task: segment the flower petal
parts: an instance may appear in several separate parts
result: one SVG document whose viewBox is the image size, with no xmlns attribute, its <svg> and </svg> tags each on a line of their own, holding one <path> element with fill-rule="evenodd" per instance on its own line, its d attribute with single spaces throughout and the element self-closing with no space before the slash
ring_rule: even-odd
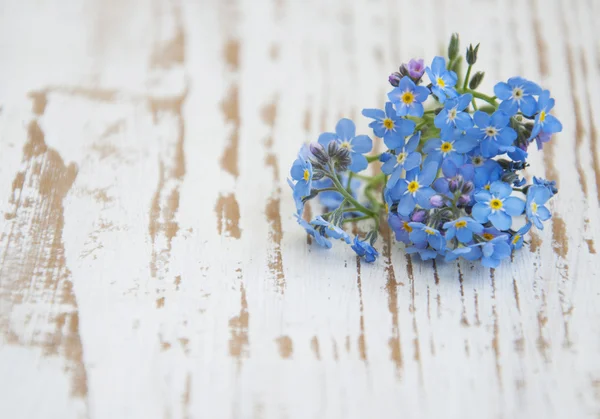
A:
<svg viewBox="0 0 600 419">
<path fill-rule="evenodd" d="M 481 223 L 484 223 L 488 221 L 489 216 L 491 212 L 491 210 L 488 205 L 480 202 L 474 205 L 472 211 L 472 215 L 474 219 Z"/>
<path fill-rule="evenodd" d="M 356 173 L 361 171 L 367 168 L 368 164 L 368 162 L 365 156 L 361 154 L 353 152 L 351 155 L 352 161 L 349 167 L 349 170 Z"/>
<path fill-rule="evenodd" d="M 384 119 L 386 115 L 385 115 L 384 111 L 383 111 L 379 109 L 363 109 L 361 113 L 362 113 L 362 115 L 368 118 L 377 119 L 375 120 L 380 120 Z M 391 106 L 391 102 L 386 102 L 390 103 Z"/>
<path fill-rule="evenodd" d="M 511 227 L 512 221 L 511 217 L 507 213 L 503 211 L 496 211 L 491 213 L 488 217 L 493 226 L 500 230 L 507 230 Z"/>
<path fill-rule="evenodd" d="M 490 120 L 490 116 L 486 113 L 482 111 L 477 111 L 473 114 L 473 118 L 477 126 L 481 128 L 485 128 L 485 127 L 489 126 Z"/>
<path fill-rule="evenodd" d="M 355 137 L 355 133 L 356 129 L 354 122 L 352 120 L 345 118 L 341 118 L 338 122 L 335 129 L 338 136 L 342 141 L 348 141 Z"/>
<path fill-rule="evenodd" d="M 507 197 L 503 203 L 503 207 L 508 215 L 513 216 L 518 216 L 522 214 L 525 208 L 525 202 L 517 197 Z"/>
<path fill-rule="evenodd" d="M 363 154 L 371 151 L 373 142 L 372 142 L 371 138 L 366 135 L 360 135 L 355 137 L 351 140 L 352 150 L 358 153 Z"/>
<path fill-rule="evenodd" d="M 422 157 L 420 153 L 416 152 L 413 152 L 408 155 L 404 163 L 404 169 L 408 171 L 413 169 L 419 166 L 421 162 Z"/>
<path fill-rule="evenodd" d="M 496 181 L 491 184 L 490 188 L 490 192 L 495 195 L 496 195 L 500 198 L 505 198 L 509 196 L 512 192 L 512 187 L 508 184 L 504 182 L 500 181 Z"/>
<path fill-rule="evenodd" d="M 510 85 L 505 82 L 498 82 L 494 87 L 494 93 L 498 98 L 499 99 L 504 101 L 508 99 L 512 96 L 512 89 Z"/>
<path fill-rule="evenodd" d="M 400 215 L 407 216 L 412 212 L 415 207 L 416 203 L 415 199 L 411 194 L 407 194 L 402 197 L 398 206 L 398 212 Z"/>
</svg>

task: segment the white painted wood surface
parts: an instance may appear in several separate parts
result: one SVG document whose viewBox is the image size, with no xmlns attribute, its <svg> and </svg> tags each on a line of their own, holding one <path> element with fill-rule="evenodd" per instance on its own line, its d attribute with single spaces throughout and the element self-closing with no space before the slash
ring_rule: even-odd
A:
<svg viewBox="0 0 600 419">
<path fill-rule="evenodd" d="M 23 0 L 0 3 L 0 358 L 0 418 L 39 418 L 531 418 L 600 417 L 600 261 L 595 249 L 599 234 L 600 169 L 598 143 L 600 100 L 600 2 L 593 0 L 465 0 L 461 1 L 329 0 L 215 0 L 183 1 L 117 0 L 45 1 Z M 553 92 L 565 130 L 541 153 L 534 153 L 529 172 L 558 180 L 561 192 L 553 202 L 554 220 L 525 249 L 494 272 L 467 264 L 422 263 L 406 256 L 400 245 L 378 243 L 384 257 L 375 265 L 360 265 L 347 247 L 326 252 L 307 244 L 302 230 L 296 226 L 285 176 L 300 144 L 333 127 L 339 116 L 351 116 L 366 133 L 360 109 L 383 105 L 387 74 L 415 55 L 431 60 L 456 30 L 464 43 L 481 42 L 479 68 L 487 71 L 484 87 L 518 74 L 538 81 Z"/>
</svg>

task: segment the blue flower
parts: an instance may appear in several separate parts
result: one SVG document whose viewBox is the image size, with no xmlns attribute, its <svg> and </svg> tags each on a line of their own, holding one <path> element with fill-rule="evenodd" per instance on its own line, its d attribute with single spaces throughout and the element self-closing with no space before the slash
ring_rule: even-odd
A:
<svg viewBox="0 0 600 419">
<path fill-rule="evenodd" d="M 523 247 L 524 237 L 525 234 L 529 231 L 531 227 L 531 223 L 527 223 L 513 235 L 510 242 L 511 243 L 511 247 L 515 249 L 519 249 Z"/>
<path fill-rule="evenodd" d="M 542 150 L 543 148 L 543 144 L 549 142 L 553 134 L 542 131 L 540 131 L 536 137 L 534 139 L 536 143 L 538 150 Z"/>
<path fill-rule="evenodd" d="M 325 149 L 332 140 L 338 142 L 340 146 L 348 149 L 350 153 L 352 161 L 349 168 L 352 172 L 359 172 L 363 170 L 367 167 L 368 163 L 366 157 L 362 154 L 370 152 L 372 148 L 372 140 L 366 135 L 355 136 L 356 129 L 354 122 L 343 117 L 337 124 L 335 133 L 331 133 L 327 132 L 320 135 L 318 141 Z"/>
<path fill-rule="evenodd" d="M 473 237 L 473 233 L 478 234 L 482 234 L 483 230 L 483 226 L 469 217 L 462 217 L 455 220 L 444 223 L 443 227 L 446 231 L 445 236 L 446 240 L 449 240 L 456 236 L 459 241 L 466 244 L 472 241 Z"/>
<path fill-rule="evenodd" d="M 446 101 L 444 107 L 434 119 L 434 123 L 436 127 L 441 129 L 442 133 L 442 137 L 446 136 L 446 131 L 450 131 L 451 134 L 455 128 L 465 131 L 473 127 L 473 122 L 469 113 L 464 111 L 469 105 L 472 99 L 472 94 L 464 94 L 460 96 Z"/>
<path fill-rule="evenodd" d="M 420 131 L 413 135 L 405 146 L 399 147 L 394 150 L 395 154 L 384 163 L 381 168 L 382 172 L 390 176 L 387 185 L 390 189 L 396 184 L 400 177 L 403 170 L 409 171 L 419 166 L 421 162 L 421 154 L 415 151 L 419 144 L 421 133 Z"/>
<path fill-rule="evenodd" d="M 350 246 L 356 253 L 360 257 L 364 258 L 366 262 L 371 263 L 375 261 L 379 254 L 368 242 L 359 240 L 358 236 L 355 236 L 354 243 Z"/>
<path fill-rule="evenodd" d="M 476 189 L 480 189 L 489 190 L 493 182 L 500 180 L 503 170 L 499 163 L 492 159 L 485 159 L 481 156 L 481 160 L 477 160 L 482 162 L 475 165 L 474 184 Z M 472 161 L 476 161 L 476 158 L 477 157 L 472 157 Z"/>
<path fill-rule="evenodd" d="M 520 77 L 514 77 L 505 82 L 499 82 L 494 87 L 494 93 L 502 102 L 497 109 L 504 111 L 510 116 L 515 115 L 519 109 L 526 116 L 530 117 L 536 112 L 536 99 L 531 95 L 540 95 L 542 89 L 536 84 Z"/>
<path fill-rule="evenodd" d="M 491 183 L 490 191 L 482 190 L 475 193 L 475 200 L 477 201 L 472 210 L 472 214 L 475 219 L 481 223 L 485 223 L 489 220 L 493 226 L 500 230 L 506 230 L 510 228 L 512 223 L 512 216 L 517 216 L 522 214 L 525 207 L 525 202 L 518 198 L 509 196 L 512 192 L 512 188 L 509 184 L 499 181 Z"/>
<path fill-rule="evenodd" d="M 438 99 L 440 103 L 444 103 L 447 98 L 453 98 L 457 96 L 454 86 L 456 85 L 457 79 L 456 72 L 447 70 L 445 60 L 443 57 L 438 56 L 433 59 L 431 67 L 427 67 L 425 70 L 432 84 L 432 92 Z"/>
<path fill-rule="evenodd" d="M 338 226 L 334 225 L 327 221 L 321 216 L 317 216 L 311 223 L 312 225 L 316 225 L 318 230 L 322 232 L 328 237 L 335 239 L 342 240 L 349 244 L 351 241 L 350 236 L 342 229 Z"/>
<path fill-rule="evenodd" d="M 293 182 L 289 179 L 287 179 L 289 186 L 291 187 L 294 200 L 296 208 L 296 211 L 298 215 L 302 215 L 304 207 L 304 202 L 303 197 L 297 194 L 295 190 L 295 186 Z"/>
<path fill-rule="evenodd" d="M 551 213 L 544 205 L 552 196 L 551 192 L 547 187 L 536 185 L 534 185 L 529 188 L 527 192 L 526 213 L 527 219 L 531 221 L 539 230 L 543 229 L 542 221 L 545 221 L 551 218 Z"/>
<path fill-rule="evenodd" d="M 412 220 L 408 217 L 402 216 L 396 213 L 388 213 L 388 223 L 390 227 L 394 232 L 397 241 L 400 241 L 406 244 L 410 243 L 409 235 L 413 230 L 409 224 Z"/>
<path fill-rule="evenodd" d="M 442 255 L 446 252 L 442 251 L 437 251 L 428 246 L 427 243 L 421 243 L 419 244 L 415 244 L 411 247 L 407 247 L 405 250 L 407 254 L 413 254 L 418 253 L 422 260 L 424 261 L 428 260 L 435 259 L 438 254 Z"/>
<path fill-rule="evenodd" d="M 297 182 L 294 187 L 294 191 L 299 197 L 309 196 L 311 188 L 313 171 L 311 162 L 300 152 L 297 158 L 292 165 L 290 172 L 291 178 Z"/>
<path fill-rule="evenodd" d="M 552 195 L 558 194 L 558 190 L 556 186 L 556 181 L 550 181 L 542 178 L 538 178 L 534 176 L 533 179 L 533 184 L 543 186 L 547 188 L 551 191 Z"/>
<path fill-rule="evenodd" d="M 389 149 L 393 149 L 404 146 L 404 137 L 411 135 L 414 131 L 416 125 L 414 121 L 408 120 L 397 116 L 392 103 L 388 101 L 385 106 L 385 112 L 378 109 L 363 109 L 362 114 L 368 118 L 375 119 L 369 125 L 373 130 L 374 134 L 378 137 L 382 138 Z"/>
<path fill-rule="evenodd" d="M 418 86 L 412 81 L 410 77 L 406 76 L 400 80 L 399 85 L 387 94 L 389 99 L 394 105 L 398 116 L 405 116 L 409 115 L 419 117 L 423 116 L 424 110 L 422 103 L 428 98 L 429 90 L 423 86 Z"/>
<path fill-rule="evenodd" d="M 555 102 L 553 98 L 550 98 L 550 93 L 548 90 L 544 90 L 539 97 L 537 105 L 537 112 L 533 129 L 530 138 L 530 140 L 538 136 L 541 131 L 550 134 L 556 133 L 562 131 L 562 125 L 558 119 L 549 113 L 554 107 Z"/>
<path fill-rule="evenodd" d="M 431 207 L 429 200 L 435 192 L 430 186 L 437 174 L 438 166 L 434 161 L 424 166 L 423 170 L 416 168 L 407 173 L 406 179 L 399 180 L 394 187 L 390 189 L 390 195 L 393 201 L 399 201 L 398 209 L 398 213 L 402 215 L 407 216 L 411 213 L 417 204 L 423 208 L 427 209 Z"/>
<path fill-rule="evenodd" d="M 434 138 L 427 141 L 423 148 L 423 152 L 427 154 L 426 164 L 431 161 L 435 161 L 439 164 L 444 160 L 448 158 L 452 160 L 457 165 L 462 165 L 464 159 L 462 155 L 470 151 L 478 145 L 478 139 L 464 135 L 460 130 L 455 130 L 449 133 L 449 137 L 444 139 Z"/>
<path fill-rule="evenodd" d="M 332 244 L 323 234 L 323 232 L 316 228 L 312 224 L 307 222 L 298 215 L 296 213 L 295 215 L 298 223 L 305 229 L 308 234 L 312 236 L 319 245 L 328 249 L 332 248 Z"/>
<path fill-rule="evenodd" d="M 478 128 L 472 128 L 468 130 L 468 135 L 481 140 L 481 149 L 483 157 L 492 157 L 505 152 L 514 150 L 512 143 L 517 137 L 516 131 L 509 126 L 510 119 L 509 115 L 502 111 L 496 111 L 491 116 L 484 112 L 477 110 L 474 114 L 474 121 Z"/>
<path fill-rule="evenodd" d="M 445 250 L 445 242 L 444 238 L 438 230 L 419 222 L 410 222 L 409 225 L 413 230 L 409 235 L 410 240 L 416 245 L 421 244 L 427 243 L 433 248 L 437 250 Z"/>
<path fill-rule="evenodd" d="M 511 248 L 507 241 L 508 235 L 502 234 L 486 242 L 480 243 L 482 250 L 482 256 L 481 262 L 483 266 L 491 268 L 496 268 L 502 260 L 509 257 L 511 253 Z"/>
<path fill-rule="evenodd" d="M 450 251 L 446 251 L 445 261 L 449 262 L 455 260 L 459 257 L 463 258 L 470 261 L 474 261 L 480 259 L 482 255 L 481 248 L 480 244 L 471 244 L 467 246 L 460 246 Z"/>
</svg>

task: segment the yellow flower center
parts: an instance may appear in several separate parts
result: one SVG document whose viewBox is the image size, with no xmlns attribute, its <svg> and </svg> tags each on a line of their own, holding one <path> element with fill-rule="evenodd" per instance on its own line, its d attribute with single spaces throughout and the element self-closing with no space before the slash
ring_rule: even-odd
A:
<svg viewBox="0 0 600 419">
<path fill-rule="evenodd" d="M 541 111 L 539 115 L 539 121 L 543 123 L 545 121 L 546 117 L 546 113 L 545 111 Z"/>
<path fill-rule="evenodd" d="M 495 127 L 490 127 L 492 126 L 485 128 L 485 132 L 488 137 L 495 137 L 498 133 L 498 132 Z"/>
<path fill-rule="evenodd" d="M 513 90 L 512 94 L 514 98 L 518 100 L 522 98 L 523 96 L 523 89 L 522 89 L 519 87 L 515 87 Z"/>
<path fill-rule="evenodd" d="M 465 228 L 467 226 L 467 222 L 463 220 L 462 220 L 455 222 L 455 227 L 458 228 Z"/>
<path fill-rule="evenodd" d="M 441 151 L 445 153 L 451 152 L 453 148 L 452 143 L 448 142 L 443 142 L 441 146 Z"/>
<path fill-rule="evenodd" d="M 533 214 L 536 214 L 538 209 L 538 204 L 534 202 L 532 202 L 531 206 Z"/>
<path fill-rule="evenodd" d="M 310 173 L 308 169 L 305 169 L 303 173 L 303 177 L 304 181 L 308 181 L 310 177 Z"/>
<path fill-rule="evenodd" d="M 352 147 L 349 141 L 343 141 L 342 143 L 341 141 L 340 147 L 345 148 L 349 150 L 353 149 L 352 148 Z"/>
<path fill-rule="evenodd" d="M 409 183 L 407 188 L 410 193 L 414 193 L 418 190 L 420 186 L 419 183 L 415 180 L 414 180 Z"/>
<path fill-rule="evenodd" d="M 518 234 L 517 234 L 513 237 L 512 244 L 516 244 L 519 240 L 521 236 Z"/>
<path fill-rule="evenodd" d="M 495 198 L 490 201 L 490 207 L 494 210 L 498 210 L 502 208 L 503 204 L 501 200 L 496 198 Z"/>
<path fill-rule="evenodd" d="M 402 152 L 397 155 L 397 162 L 399 163 L 403 163 L 405 160 L 407 156 L 407 154 L 406 152 Z"/>
<path fill-rule="evenodd" d="M 483 189 L 484 187 L 484 189 L 489 191 L 491 186 L 490 184 L 485 184 L 487 185 L 484 185 Z"/>
<path fill-rule="evenodd" d="M 410 233 L 414 230 L 413 229 L 408 223 L 409 222 L 404 221 L 403 224 L 404 230 L 408 232 L 409 233 Z"/>
<path fill-rule="evenodd" d="M 492 240 L 494 237 L 494 235 L 490 233 L 485 233 L 482 235 L 485 240 L 488 241 Z"/>
<path fill-rule="evenodd" d="M 412 92 L 408 91 L 407 91 L 402 94 L 401 99 L 404 104 L 409 105 L 413 103 L 414 99 L 414 95 Z"/>
<path fill-rule="evenodd" d="M 383 121 L 383 124 L 386 129 L 390 130 L 394 128 L 394 122 L 393 120 L 389 118 L 385 118 Z"/>
<path fill-rule="evenodd" d="M 437 84 L 440 88 L 445 88 L 445 84 L 444 80 L 440 77 L 439 76 L 436 80 Z"/>
<path fill-rule="evenodd" d="M 425 228 L 424 230 L 426 234 L 430 235 L 434 235 L 436 234 L 435 230 L 429 228 Z"/>
</svg>

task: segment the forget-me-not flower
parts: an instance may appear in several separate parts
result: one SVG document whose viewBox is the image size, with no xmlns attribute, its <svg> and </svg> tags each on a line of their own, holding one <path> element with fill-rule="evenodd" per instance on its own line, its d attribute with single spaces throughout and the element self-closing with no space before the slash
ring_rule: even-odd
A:
<svg viewBox="0 0 600 419">
<path fill-rule="evenodd" d="M 349 244 L 351 240 L 348 234 L 344 230 L 337 226 L 327 221 L 321 216 L 317 216 L 310 224 L 321 227 L 320 230 L 328 237 L 335 239 L 342 240 Z"/>
<path fill-rule="evenodd" d="M 514 150 L 513 141 L 517 138 L 517 134 L 515 130 L 509 126 L 510 119 L 509 115 L 502 111 L 496 111 L 491 116 L 482 111 L 476 111 L 473 118 L 477 127 L 468 130 L 468 135 L 481 140 L 481 152 L 484 157 L 492 157 L 505 152 Z"/>
<path fill-rule="evenodd" d="M 524 240 L 524 235 L 529 231 L 531 227 L 531 223 L 529 221 L 512 236 L 510 241 L 511 247 L 518 250 L 518 249 L 522 248 Z"/>
<path fill-rule="evenodd" d="M 437 173 L 438 165 L 434 162 L 424 165 L 423 169 L 416 168 L 406 173 L 406 179 L 400 179 L 391 190 L 392 199 L 399 200 L 398 209 L 398 213 L 404 216 L 408 216 L 414 209 L 417 204 L 423 208 L 432 208 L 429 200 L 435 193 L 431 185 Z"/>
<path fill-rule="evenodd" d="M 440 103 L 444 103 L 447 98 L 453 98 L 457 96 L 457 94 L 454 88 L 457 82 L 457 76 L 455 72 L 446 69 L 446 63 L 444 57 L 437 56 L 433 59 L 431 67 L 427 67 L 425 70 L 432 84 L 432 92 L 438 99 Z"/>
<path fill-rule="evenodd" d="M 410 222 L 409 225 L 412 229 L 412 231 L 409 235 L 410 240 L 415 244 L 422 244 L 427 243 L 433 248 L 437 250 L 445 250 L 445 242 L 444 238 L 438 230 L 419 222 Z"/>
<path fill-rule="evenodd" d="M 360 135 L 356 136 L 356 128 L 354 122 L 346 118 L 342 118 L 336 125 L 335 133 L 326 132 L 321 134 L 318 139 L 319 144 L 326 148 L 331 141 L 337 141 L 339 146 L 345 148 L 350 152 L 351 162 L 349 169 L 353 172 L 359 172 L 363 170 L 367 167 L 368 163 L 366 158 L 363 154 L 368 153 L 372 148 L 372 140 L 366 135 Z"/>
<path fill-rule="evenodd" d="M 429 90 L 423 86 L 417 86 L 410 77 L 404 76 L 400 81 L 398 86 L 388 93 L 388 98 L 394 105 L 398 116 L 409 116 L 421 117 L 424 112 L 424 108 L 422 104 L 427 98 L 429 94 Z"/>
<path fill-rule="evenodd" d="M 444 223 L 443 227 L 446 231 L 445 236 L 446 240 L 449 240 L 456 236 L 459 241 L 466 244 L 470 242 L 473 238 L 473 233 L 478 234 L 482 234 L 483 230 L 483 226 L 479 223 L 469 217 L 460 217 L 458 219 Z"/>
<path fill-rule="evenodd" d="M 371 244 L 366 241 L 359 240 L 358 236 L 355 236 L 354 241 L 351 247 L 356 253 L 360 257 L 364 258 L 365 262 L 371 263 L 375 261 L 379 254 L 375 248 Z"/>
<path fill-rule="evenodd" d="M 489 191 L 485 190 L 481 190 L 475 193 L 474 197 L 477 202 L 473 207 L 472 212 L 473 218 L 481 223 L 485 223 L 489 220 L 493 226 L 500 230 L 506 230 L 510 228 L 512 223 L 512 217 L 517 216 L 522 214 L 525 208 L 525 202 L 517 197 L 511 197 L 512 187 L 508 184 L 500 181 L 496 181 L 491 184 Z"/>
<path fill-rule="evenodd" d="M 539 95 L 543 91 L 537 84 L 520 77 L 512 77 L 506 82 L 499 82 L 494 87 L 494 93 L 498 99 L 503 100 L 498 109 L 503 111 L 510 116 L 514 115 L 520 110 L 526 116 L 530 117 L 535 113 L 537 105 L 536 101 L 533 95 Z"/>
<path fill-rule="evenodd" d="M 382 172 L 390 176 L 387 183 L 388 188 L 392 188 L 397 182 L 402 174 L 402 170 L 409 171 L 419 166 L 421 162 L 421 154 L 415 151 L 420 141 L 421 132 L 419 131 L 411 137 L 411 138 L 405 146 L 399 147 L 394 150 L 395 154 L 390 157 L 381 167 Z"/>
<path fill-rule="evenodd" d="M 551 218 L 551 214 L 547 207 L 544 205 L 552 196 L 551 191 L 546 187 L 537 185 L 533 185 L 527 190 L 526 213 L 527 219 L 531 221 L 539 230 L 543 229 L 542 221 L 545 221 Z"/>
<path fill-rule="evenodd" d="M 312 224 L 307 222 L 303 218 L 296 214 L 295 215 L 298 223 L 305 229 L 308 234 L 314 238 L 317 243 L 322 247 L 329 249 L 332 247 L 331 241 L 326 238 L 323 233 L 320 229 L 316 229 Z"/>
<path fill-rule="evenodd" d="M 403 146 L 405 142 L 405 138 L 413 133 L 416 125 L 414 121 L 402 118 L 397 116 L 392 103 L 388 101 L 385 106 L 385 111 L 378 109 L 363 109 L 361 114 L 368 118 L 375 119 L 369 125 L 373 130 L 374 134 L 378 137 L 383 138 L 384 142 L 389 149 L 394 149 Z"/>
<path fill-rule="evenodd" d="M 562 125 L 558 119 L 549 113 L 554 107 L 555 102 L 553 98 L 550 98 L 550 93 L 548 90 L 544 90 L 539 96 L 537 104 L 537 112 L 533 129 L 530 138 L 530 140 L 537 137 L 541 131 L 547 134 L 553 134 L 562 131 Z"/>
<path fill-rule="evenodd" d="M 486 242 L 480 243 L 482 250 L 482 257 L 481 262 L 483 266 L 491 268 L 496 268 L 502 260 L 509 257 L 511 253 L 511 248 L 507 241 L 509 236 L 504 234 L 502 234 Z"/>
<path fill-rule="evenodd" d="M 465 131 L 473 127 L 473 122 L 471 117 L 468 112 L 465 111 L 472 99 L 472 94 L 464 94 L 456 98 L 450 99 L 446 101 L 443 108 L 434 119 L 434 123 L 436 127 L 441 129 L 442 133 L 442 137 L 452 133 L 454 129 Z"/>
<path fill-rule="evenodd" d="M 434 161 L 439 164 L 446 159 L 450 159 L 457 165 L 462 165 L 464 161 L 463 155 L 467 153 L 477 146 L 478 140 L 472 137 L 464 135 L 460 130 L 453 130 L 447 138 L 433 138 L 427 141 L 423 148 L 423 152 L 427 154 L 426 162 Z"/>
</svg>

